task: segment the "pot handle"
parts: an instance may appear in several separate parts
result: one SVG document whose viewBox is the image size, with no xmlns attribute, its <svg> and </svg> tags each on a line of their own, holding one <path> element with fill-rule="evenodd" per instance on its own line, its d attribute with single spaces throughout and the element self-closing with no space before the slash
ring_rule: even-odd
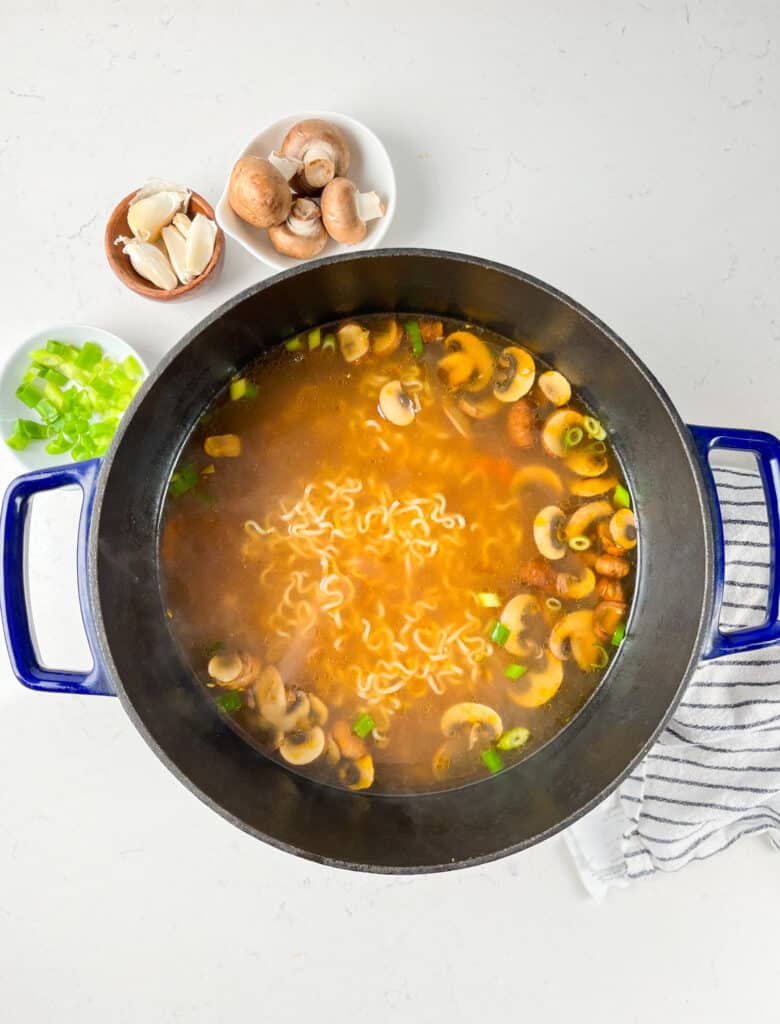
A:
<svg viewBox="0 0 780 1024">
<path fill-rule="evenodd" d="M 65 693 L 113 695 L 115 691 L 98 655 L 98 644 L 89 602 L 88 569 L 88 537 L 96 484 L 101 464 L 99 458 L 32 472 L 18 478 L 11 483 L 5 495 L 0 522 L 2 582 L 2 619 L 9 656 L 14 673 L 25 686 L 37 690 Z M 25 551 L 26 527 L 30 500 L 35 494 L 75 484 L 81 488 L 83 497 L 78 529 L 76 559 L 78 590 L 82 619 L 94 665 L 89 672 L 78 672 L 44 667 L 38 661 L 32 636 L 26 596 L 26 566 Z"/>
<path fill-rule="evenodd" d="M 780 519 L 778 503 L 780 488 L 780 441 L 771 434 L 755 431 L 689 426 L 704 469 L 709 492 L 713 522 L 716 532 L 714 602 L 717 612 L 711 623 L 707 649 L 703 650 L 702 657 L 708 659 L 764 647 L 780 641 L 779 607 L 780 603 L 780 575 L 777 562 L 780 539 Z M 761 626 L 725 633 L 720 630 L 719 621 L 725 578 L 725 556 L 723 524 L 714 478 L 709 463 L 709 452 L 718 448 L 754 454 L 757 458 L 768 514 L 769 540 L 769 578 L 767 618 Z"/>
</svg>

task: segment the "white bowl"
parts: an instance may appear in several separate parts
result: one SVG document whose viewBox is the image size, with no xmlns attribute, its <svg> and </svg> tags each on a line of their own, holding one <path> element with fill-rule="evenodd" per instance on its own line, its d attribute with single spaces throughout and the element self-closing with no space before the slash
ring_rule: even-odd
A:
<svg viewBox="0 0 780 1024">
<path fill-rule="evenodd" d="M 30 364 L 30 353 L 37 348 L 45 348 L 47 340 L 54 339 L 68 343 L 81 345 L 87 341 L 93 341 L 100 345 L 108 357 L 120 361 L 131 355 L 137 359 L 146 377 L 148 370 L 140 354 L 123 340 L 108 331 L 88 325 L 72 323 L 54 325 L 29 337 L 10 354 L 0 371 L 0 425 L 1 443 L 6 452 L 11 453 L 28 471 L 71 462 L 70 453 L 56 455 L 45 452 L 45 441 L 31 441 L 26 449 L 19 451 L 6 445 L 4 440 L 12 433 L 13 423 L 17 418 L 34 419 L 36 414 L 16 398 L 16 391 Z"/>
<path fill-rule="evenodd" d="M 366 237 L 361 244 L 349 246 L 329 239 L 321 255 L 325 256 L 378 247 L 393 220 L 396 203 L 396 184 L 392 164 L 385 148 L 373 132 L 360 122 L 345 115 L 331 112 L 307 111 L 282 118 L 267 127 L 250 141 L 236 157 L 236 161 L 247 154 L 267 158 L 272 151 L 279 149 L 288 130 L 299 121 L 309 118 L 319 118 L 333 123 L 343 131 L 350 145 L 351 159 L 348 176 L 358 187 L 360 191 L 376 191 L 387 208 L 384 216 L 368 223 Z M 272 245 L 265 230 L 256 228 L 241 219 L 232 209 L 228 201 L 228 182 L 216 207 L 216 218 L 224 233 L 235 240 L 258 259 L 277 270 L 284 270 L 301 265 L 306 262 L 282 255 Z"/>
</svg>

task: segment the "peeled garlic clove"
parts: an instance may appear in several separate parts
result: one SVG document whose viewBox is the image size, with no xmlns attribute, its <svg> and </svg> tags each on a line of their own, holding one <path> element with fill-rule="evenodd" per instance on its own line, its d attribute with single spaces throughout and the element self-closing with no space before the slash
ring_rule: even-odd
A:
<svg viewBox="0 0 780 1024">
<path fill-rule="evenodd" d="M 181 208 L 182 199 L 179 193 L 167 191 L 147 196 L 136 202 L 131 203 L 128 209 L 128 224 L 134 236 L 144 241 L 154 242 L 159 238 L 162 227 L 170 223 L 174 216 Z"/>
<path fill-rule="evenodd" d="M 192 275 L 186 271 L 185 260 L 186 241 L 184 237 L 177 228 L 170 224 L 162 228 L 162 237 L 168 257 L 175 273 L 181 283 L 187 285 L 192 279 Z"/>
<path fill-rule="evenodd" d="M 192 223 L 189 217 L 185 213 L 179 212 L 174 217 L 172 223 L 175 228 L 180 232 L 182 236 L 186 239 Z"/>
<path fill-rule="evenodd" d="M 162 192 L 174 192 L 180 195 L 182 208 L 186 211 L 191 195 L 191 191 L 185 186 L 174 183 L 163 179 L 155 178 L 150 178 L 135 194 L 131 201 L 131 205 L 149 196 Z"/>
<path fill-rule="evenodd" d="M 216 223 L 198 212 L 193 220 L 186 239 L 185 260 L 185 270 L 194 277 L 199 275 L 204 271 L 212 256 L 214 249 L 216 237 Z"/>
<path fill-rule="evenodd" d="M 152 243 L 136 238 L 130 238 L 121 236 L 116 239 L 114 244 L 123 244 L 123 253 L 128 256 L 135 271 L 142 277 L 161 289 L 169 291 L 177 287 L 177 278 L 164 254 Z"/>
</svg>

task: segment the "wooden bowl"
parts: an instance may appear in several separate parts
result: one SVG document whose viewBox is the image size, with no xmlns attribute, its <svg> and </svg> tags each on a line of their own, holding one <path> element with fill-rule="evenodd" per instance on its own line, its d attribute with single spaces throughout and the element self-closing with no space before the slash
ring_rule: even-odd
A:
<svg viewBox="0 0 780 1024">
<path fill-rule="evenodd" d="M 217 226 L 214 250 L 211 258 L 203 273 L 186 285 L 181 284 L 169 291 L 158 288 L 138 274 L 132 266 L 129 257 L 122 252 L 122 247 L 113 244 L 117 236 L 131 236 L 127 215 L 130 203 L 137 191 L 137 189 L 120 201 L 110 216 L 106 228 L 104 239 L 105 250 L 108 263 L 115 274 L 124 285 L 133 291 L 147 298 L 159 301 L 168 301 L 180 298 L 195 290 L 214 274 L 223 259 L 225 239 L 221 227 Z M 210 204 L 201 196 L 193 191 L 187 213 L 191 217 L 200 212 L 216 223 L 215 213 Z"/>
</svg>

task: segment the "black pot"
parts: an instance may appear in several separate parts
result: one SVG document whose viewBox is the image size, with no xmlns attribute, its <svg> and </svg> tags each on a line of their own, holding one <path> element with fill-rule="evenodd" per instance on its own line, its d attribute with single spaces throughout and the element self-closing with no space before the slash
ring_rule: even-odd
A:
<svg viewBox="0 0 780 1024">
<path fill-rule="evenodd" d="M 778 521 L 776 486 L 780 480 L 778 440 L 766 434 L 686 428 L 660 385 L 625 344 L 585 309 L 544 283 L 511 269 L 471 257 L 421 250 L 385 250 L 323 260 L 254 285 L 209 316 L 168 354 L 137 396 L 105 460 L 27 474 L 9 486 L 3 510 L 3 620 L 14 671 L 24 684 L 40 690 L 116 694 L 148 744 L 185 785 L 236 825 L 282 849 L 330 864 L 373 871 L 421 872 L 477 863 L 523 849 L 563 828 L 609 793 L 642 755 L 667 720 L 698 658 L 766 645 L 778 638 L 778 583 L 773 570 L 768 626 L 725 636 L 717 628 L 722 582 L 722 530 L 706 455 L 714 445 L 756 452 L 762 469 L 774 543 Z M 394 797 L 347 793 L 308 781 L 260 755 L 226 725 L 192 678 L 168 632 L 159 589 L 159 527 L 169 476 L 189 432 L 222 385 L 261 351 L 300 330 L 334 318 L 391 310 L 429 313 L 477 322 L 525 344 L 562 371 L 598 411 L 615 443 L 638 506 L 641 533 L 636 591 L 626 638 L 596 694 L 560 735 L 517 767 L 477 784 L 434 795 Z M 86 675 L 47 670 L 37 666 L 27 618 L 22 551 L 28 500 L 32 493 L 77 482 L 85 491 L 78 552 L 80 601 L 96 668 Z"/>
</svg>

